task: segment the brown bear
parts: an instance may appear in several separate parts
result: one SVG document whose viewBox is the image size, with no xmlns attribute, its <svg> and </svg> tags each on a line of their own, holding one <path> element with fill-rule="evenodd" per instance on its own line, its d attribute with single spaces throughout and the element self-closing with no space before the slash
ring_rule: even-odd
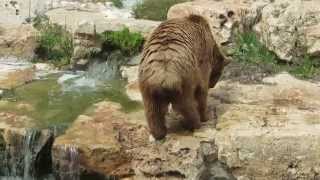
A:
<svg viewBox="0 0 320 180">
<path fill-rule="evenodd" d="M 208 121 L 207 112 L 207 100 L 208 88 L 214 87 L 218 80 L 222 72 L 225 65 L 224 57 L 218 48 L 214 39 L 207 21 L 203 17 L 196 15 L 191 15 L 187 17 L 168 20 L 162 23 L 154 30 L 144 46 L 142 58 L 139 68 L 139 87 L 142 94 L 146 118 L 148 122 L 149 129 L 154 138 L 159 140 L 165 137 L 167 133 L 167 129 L 165 123 L 165 115 L 168 109 L 169 102 L 171 103 L 174 110 L 183 115 L 184 119 L 183 124 L 187 129 L 192 130 L 200 128 L 201 122 Z"/>
</svg>

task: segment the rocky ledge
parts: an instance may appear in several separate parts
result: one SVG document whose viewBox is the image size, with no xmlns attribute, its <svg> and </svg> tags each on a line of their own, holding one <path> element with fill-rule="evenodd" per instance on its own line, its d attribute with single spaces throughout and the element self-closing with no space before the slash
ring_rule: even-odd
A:
<svg viewBox="0 0 320 180">
<path fill-rule="evenodd" d="M 3 60 L 0 57 L 0 89 L 12 89 L 16 87 L 24 84 L 29 81 L 33 80 L 35 74 L 35 70 L 32 64 L 30 63 L 18 61 L 18 60 L 14 58 Z"/>
<path fill-rule="evenodd" d="M 147 179 L 151 178 L 168 179 L 205 179 L 209 176 L 217 176 L 231 177 L 224 168 L 226 168 L 217 161 L 217 149 L 215 145 L 213 133 L 214 129 L 212 123 L 205 124 L 205 127 L 194 134 L 180 130 L 176 131 L 175 126 L 171 126 L 171 132 L 164 142 L 154 142 L 149 140 L 149 136 L 143 116 L 143 111 L 127 114 L 121 112 L 121 107 L 117 104 L 106 102 L 96 103 L 96 110 L 90 115 L 83 115 L 78 118 L 70 129 L 63 135 L 57 138 L 53 146 L 53 157 L 54 167 L 58 167 L 60 172 L 67 172 L 69 161 L 66 155 L 66 147 L 71 146 L 76 148 L 79 153 L 80 165 L 79 169 L 86 170 L 81 173 L 96 173 L 124 178 L 135 179 Z"/>
<path fill-rule="evenodd" d="M 29 177 L 40 176 L 49 173 L 51 170 L 51 149 L 54 139 L 54 135 L 51 131 L 47 130 L 36 130 L 32 128 L 33 121 L 29 117 L 16 115 L 11 113 L 0 112 L 0 164 L 1 168 L 0 171 L 0 176 L 20 176 Z M 0 102 L 0 106 L 5 102 Z"/>
<path fill-rule="evenodd" d="M 229 80 L 219 82 L 216 88 L 211 89 L 208 101 L 211 114 L 211 120 L 203 125 L 201 129 L 191 133 L 180 128 L 179 117 L 170 112 L 167 118 L 167 125 L 170 129 L 167 138 L 161 142 L 150 141 L 142 110 L 134 113 L 128 114 L 121 112 L 121 107 L 116 104 L 105 102 L 98 103 L 93 114 L 80 116 L 66 133 L 55 140 L 53 151 L 53 159 L 55 166 L 64 167 L 68 162 L 60 155 L 67 145 L 76 147 L 79 153 L 81 168 L 99 173 L 132 179 L 213 179 L 217 178 L 228 179 L 236 178 L 241 180 L 254 179 L 309 179 L 318 178 L 319 171 L 320 127 L 320 100 L 319 96 L 320 84 L 296 79 L 286 73 L 282 73 L 273 77 L 264 78 L 262 82 L 257 84 L 243 84 Z"/>
</svg>

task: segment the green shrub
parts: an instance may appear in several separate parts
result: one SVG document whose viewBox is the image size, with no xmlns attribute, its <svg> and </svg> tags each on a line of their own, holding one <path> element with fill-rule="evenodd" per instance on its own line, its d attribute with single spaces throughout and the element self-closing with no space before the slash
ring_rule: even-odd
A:
<svg viewBox="0 0 320 180">
<path fill-rule="evenodd" d="M 255 33 L 251 32 L 245 32 L 247 33 L 238 34 L 236 37 L 236 44 L 235 55 L 236 59 L 240 61 L 245 63 L 249 63 L 260 64 L 261 62 L 266 63 L 276 64 L 277 63 L 277 59 L 276 55 L 268 50 L 259 40 Z"/>
<path fill-rule="evenodd" d="M 290 73 L 293 74 L 298 77 L 303 78 L 311 78 L 318 74 L 319 74 L 320 70 L 320 61 L 314 59 L 307 55 L 301 58 L 303 59 L 299 61 L 291 68 L 289 70 Z"/>
<path fill-rule="evenodd" d="M 133 8 L 134 14 L 135 17 L 141 19 L 147 19 L 160 21 L 168 19 L 167 18 L 167 13 L 170 7 L 176 4 L 186 2 L 191 0 L 143 0 L 139 3 Z"/>
<path fill-rule="evenodd" d="M 45 15 L 38 15 L 32 19 L 33 26 L 37 29 L 40 30 L 41 27 L 45 25 L 49 22 L 49 18 Z"/>
<path fill-rule="evenodd" d="M 248 64 L 253 64 L 257 65 L 261 67 L 271 67 L 272 71 L 275 73 L 282 70 L 285 70 L 297 77 L 304 78 L 312 78 L 316 75 L 320 74 L 320 60 L 315 60 L 309 56 L 305 55 L 301 57 L 301 59 L 291 62 L 281 61 L 273 52 L 269 51 L 264 44 L 260 42 L 257 36 L 254 32 L 247 32 L 245 33 L 238 33 L 236 36 L 234 55 L 234 59 L 241 63 Z"/>
<path fill-rule="evenodd" d="M 123 55 L 127 56 L 131 56 L 139 52 L 143 44 L 144 40 L 143 36 L 139 33 L 134 32 L 130 32 L 128 28 L 124 28 L 123 30 L 119 31 L 107 31 L 101 34 L 100 37 L 103 43 L 103 47 L 102 49 L 106 51 L 111 51 L 119 49 Z"/>
<path fill-rule="evenodd" d="M 38 39 L 37 37 L 38 46 L 35 51 L 35 52 L 39 59 L 43 60 L 52 61 L 50 62 L 60 65 L 70 64 L 69 63 L 73 53 L 73 42 L 72 35 L 68 32 L 65 29 L 65 28 L 59 25 L 50 23 L 48 22 L 38 22 L 37 25 L 39 32 Z"/>
<path fill-rule="evenodd" d="M 120 8 L 124 7 L 123 6 L 123 4 L 122 0 L 111 0 L 111 1 L 115 7 Z"/>
</svg>

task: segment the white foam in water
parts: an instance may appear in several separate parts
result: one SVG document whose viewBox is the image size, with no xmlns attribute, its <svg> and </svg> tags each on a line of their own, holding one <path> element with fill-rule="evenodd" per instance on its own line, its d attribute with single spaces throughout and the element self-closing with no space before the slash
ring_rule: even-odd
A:
<svg viewBox="0 0 320 180">
<path fill-rule="evenodd" d="M 98 89 L 98 88 L 105 87 L 108 83 L 109 81 L 119 77 L 119 66 L 121 62 L 122 59 L 119 59 L 119 55 L 118 57 L 116 53 L 114 56 L 110 56 L 111 58 L 105 62 L 98 62 L 92 63 L 89 67 L 87 71 L 83 72 L 79 71 L 72 74 L 68 72 L 64 74 L 58 79 L 58 83 L 62 86 L 62 90 L 65 91 L 78 91 L 83 90 L 84 87 L 86 91 L 87 90 L 94 91 Z"/>
<path fill-rule="evenodd" d="M 57 82 L 60 84 L 62 84 L 71 79 L 77 78 L 81 75 L 79 74 L 71 74 L 65 73 L 59 78 L 58 78 Z"/>
</svg>

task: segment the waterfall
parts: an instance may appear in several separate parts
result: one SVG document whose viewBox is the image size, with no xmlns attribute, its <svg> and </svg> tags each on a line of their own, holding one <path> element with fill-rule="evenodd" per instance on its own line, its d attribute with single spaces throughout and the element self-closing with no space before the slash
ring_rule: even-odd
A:
<svg viewBox="0 0 320 180">
<path fill-rule="evenodd" d="M 60 162 L 58 167 L 57 165 L 54 169 L 55 176 L 60 180 L 80 180 L 80 164 L 78 148 L 76 146 L 70 145 L 67 145 L 59 147 L 59 157 L 61 157 L 59 160 Z"/>
<path fill-rule="evenodd" d="M 28 129 L 25 137 L 23 150 L 24 152 L 24 170 L 23 175 L 24 179 L 30 179 L 34 177 L 35 173 L 35 165 L 36 155 L 38 155 L 34 153 L 34 150 L 37 146 L 37 140 L 41 134 L 41 132 L 37 130 L 32 130 Z"/>
<path fill-rule="evenodd" d="M 58 83 L 62 85 L 63 91 L 71 91 L 73 92 L 81 90 L 78 88 L 87 88 L 88 90 L 95 91 L 99 88 L 104 87 L 110 82 L 121 77 L 120 70 L 121 65 L 122 65 L 128 61 L 128 58 L 123 56 L 120 51 L 114 51 L 109 54 L 105 61 L 102 62 L 98 60 L 93 61 L 85 72 L 80 71 L 76 72 L 66 72 L 58 79 Z"/>
<path fill-rule="evenodd" d="M 1 172 L 3 177 L 0 176 L 0 180 L 19 180 L 17 179 L 29 180 L 36 179 L 35 177 L 41 176 L 43 172 L 44 173 L 48 173 L 51 169 L 51 164 L 50 149 L 53 142 L 53 137 L 50 132 L 46 133 L 39 130 L 31 129 L 27 129 L 24 135 L 19 134 L 16 132 L 7 132 L 7 140 L 4 151 L 4 158 L 2 163 L 3 165 L 3 169 Z"/>
</svg>

